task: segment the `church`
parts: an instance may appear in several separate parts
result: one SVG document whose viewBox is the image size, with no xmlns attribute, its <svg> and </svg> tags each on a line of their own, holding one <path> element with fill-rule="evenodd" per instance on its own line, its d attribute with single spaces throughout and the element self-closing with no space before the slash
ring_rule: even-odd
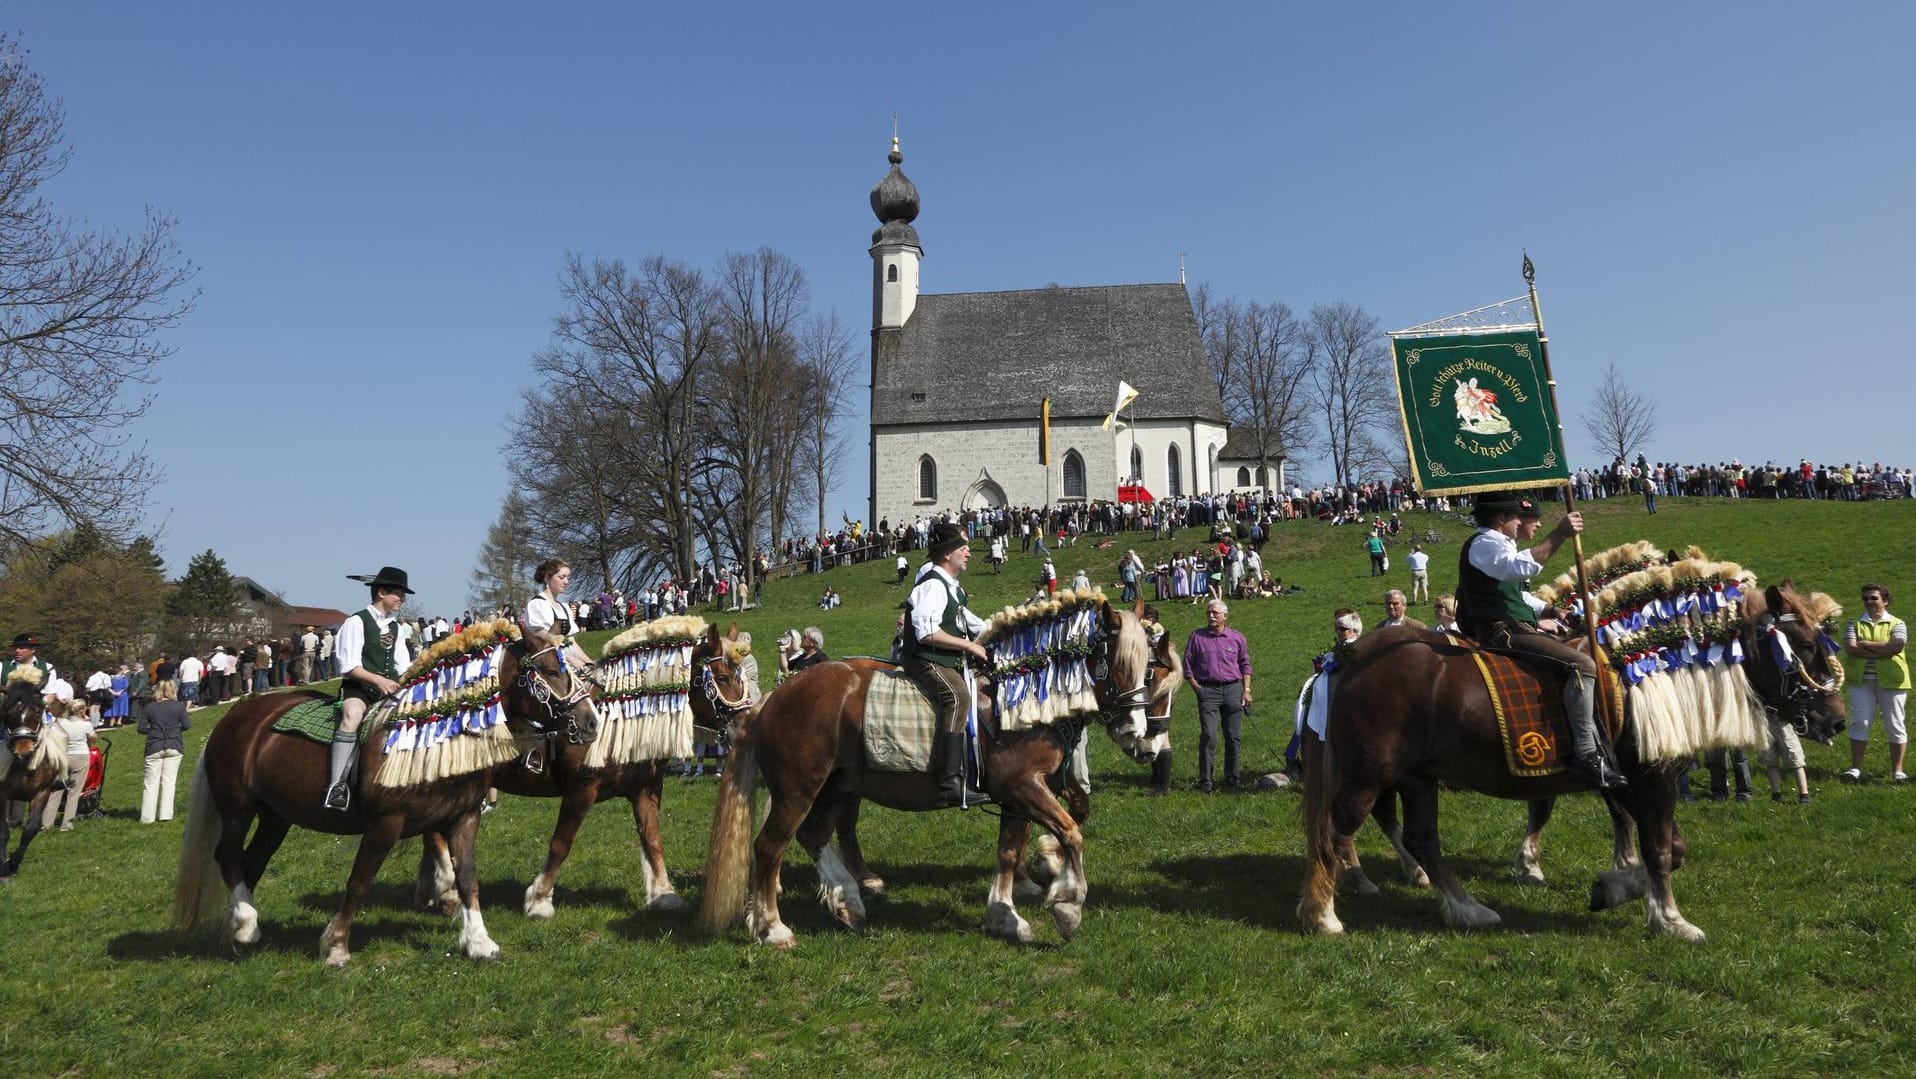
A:
<svg viewBox="0 0 1916 1079">
<path fill-rule="evenodd" d="M 1140 485 L 1155 498 L 1223 492 L 1250 486 L 1229 481 L 1250 477 L 1229 454 L 1227 417 L 1209 367 L 1185 285 L 1174 283 L 920 295 L 920 263 L 926 257 L 913 223 L 919 212 L 919 192 L 901 169 L 903 158 L 894 137 L 889 171 L 870 192 L 870 203 L 879 223 L 869 250 L 873 266 L 870 521 L 902 522 L 940 510 L 1117 500 L 1120 483 Z M 1122 381 L 1139 391 L 1119 434 L 1103 427 Z M 1049 465 L 1040 463 L 1040 413 L 1045 396 L 1051 399 Z"/>
</svg>

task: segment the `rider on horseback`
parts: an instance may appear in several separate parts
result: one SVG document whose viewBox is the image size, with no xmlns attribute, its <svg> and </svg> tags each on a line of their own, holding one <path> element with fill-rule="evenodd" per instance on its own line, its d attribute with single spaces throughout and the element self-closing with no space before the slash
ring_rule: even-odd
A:
<svg viewBox="0 0 1916 1079">
<path fill-rule="evenodd" d="M 969 562 L 970 547 L 958 527 L 941 522 L 933 526 L 926 560 L 906 601 L 901 654 L 903 670 L 928 698 L 938 716 L 931 757 L 931 772 L 937 777 L 939 801 L 946 807 L 987 800 L 975 794 L 968 799 L 963 789 L 966 746 L 965 724 L 971 692 L 964 671 L 968 656 L 983 669 L 990 656 L 975 639 L 988 624 L 966 608 L 968 596 L 957 580 Z"/>
<path fill-rule="evenodd" d="M 1580 513 L 1569 512 L 1543 540 L 1520 552 L 1515 540 L 1534 537 L 1542 515 L 1539 506 L 1515 492 L 1503 491 L 1478 495 L 1473 512 L 1479 529 L 1459 554 L 1458 622 L 1465 633 L 1492 650 L 1513 654 L 1537 664 L 1560 669 L 1565 677 L 1563 697 L 1571 734 L 1573 768 L 1601 790 L 1627 785 L 1608 757 L 1608 744 L 1599 734 L 1593 715 L 1597 672 L 1594 659 L 1551 636 L 1538 624 L 1543 602 L 1522 588 L 1522 582 L 1538 573 L 1563 542 L 1584 528 Z"/>
<path fill-rule="evenodd" d="M 370 705 L 399 690 L 398 676 L 411 662 L 397 615 L 406 595 L 412 594 L 406 571 L 388 566 L 371 576 L 348 575 L 370 586 L 370 605 L 344 620 L 336 636 L 335 655 L 343 672 L 340 691 L 342 706 L 341 718 L 330 748 L 331 782 L 324 803 L 327 809 L 345 811 L 350 805 L 350 787 L 345 776 L 356 752 L 356 733 Z"/>
</svg>

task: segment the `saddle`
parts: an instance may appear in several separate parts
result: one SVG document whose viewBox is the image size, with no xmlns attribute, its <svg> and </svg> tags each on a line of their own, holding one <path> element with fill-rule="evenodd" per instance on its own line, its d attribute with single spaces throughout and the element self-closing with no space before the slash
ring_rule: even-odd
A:
<svg viewBox="0 0 1916 1079">
<path fill-rule="evenodd" d="M 1512 655 L 1487 649 L 1474 641 L 1446 632 L 1447 642 L 1470 653 L 1480 673 L 1498 723 L 1507 766 L 1513 776 L 1535 777 L 1562 774 L 1570 769 L 1570 731 L 1562 704 L 1564 676 L 1560 670 L 1525 664 Z M 1607 737 L 1614 742 L 1623 726 L 1623 685 L 1610 664 L 1600 653 L 1597 664 L 1599 677 L 1607 688 L 1601 698 L 1607 705 L 1597 717 Z"/>
<path fill-rule="evenodd" d="M 275 732 L 301 736 L 324 745 L 330 745 L 344 709 L 341 700 L 304 700 L 282 714 L 273 724 L 271 729 Z M 362 723 L 357 733 L 357 740 L 363 742 L 369 724 Z"/>
<path fill-rule="evenodd" d="M 917 684 L 896 667 L 874 670 L 865 693 L 863 731 L 866 768 L 883 772 L 926 772 L 930 769 L 933 741 L 938 732 L 936 712 Z M 979 722 L 981 730 L 990 726 L 991 712 L 988 701 L 980 701 Z"/>
</svg>

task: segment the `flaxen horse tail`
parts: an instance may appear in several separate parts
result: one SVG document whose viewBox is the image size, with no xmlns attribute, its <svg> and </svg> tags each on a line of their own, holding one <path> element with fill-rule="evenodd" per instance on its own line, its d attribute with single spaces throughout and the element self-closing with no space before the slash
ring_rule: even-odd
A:
<svg viewBox="0 0 1916 1079">
<path fill-rule="evenodd" d="M 756 794 L 759 778 L 753 737 L 759 713 L 755 710 L 735 727 L 730 753 L 719 784 L 697 925 L 708 935 L 719 935 L 743 923 L 751 880 L 751 840 L 756 811 Z"/>
<path fill-rule="evenodd" d="M 190 931 L 217 922 L 213 915 L 224 910 L 228 893 L 213 854 L 222 831 L 222 821 L 214 803 L 207 773 L 206 754 L 202 752 L 192 777 L 187 815 L 182 837 L 171 923 L 179 931 Z"/>
<path fill-rule="evenodd" d="M 1318 913 L 1327 909 L 1334 899 L 1341 868 L 1332 810 L 1336 794 L 1337 772 L 1334 752 L 1328 740 L 1319 740 L 1307 732 L 1302 745 L 1304 797 L 1302 801 L 1303 829 L 1306 843 L 1305 880 L 1298 913 L 1308 931 L 1317 920 Z"/>
</svg>

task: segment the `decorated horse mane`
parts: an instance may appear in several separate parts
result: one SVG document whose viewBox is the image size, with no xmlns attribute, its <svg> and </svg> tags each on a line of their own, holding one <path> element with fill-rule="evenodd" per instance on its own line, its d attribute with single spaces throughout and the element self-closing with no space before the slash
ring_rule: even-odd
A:
<svg viewBox="0 0 1916 1079">
<path fill-rule="evenodd" d="M 8 688 L 19 683 L 26 683 L 38 687 L 43 681 L 44 675 L 40 668 L 30 665 L 21 665 L 14 668 L 7 677 L 7 684 Z"/>
<path fill-rule="evenodd" d="M 524 639 L 519 626 L 509 618 L 477 623 L 430 646 L 402 673 L 400 691 L 378 704 L 369 720 L 366 738 L 384 737 L 384 758 L 374 782 L 386 788 L 408 787 L 477 771 L 515 758 L 522 750 L 506 723 L 497 661 L 499 648 Z"/>
<path fill-rule="evenodd" d="M 1744 669 L 1746 629 L 1768 606 L 1754 575 L 1735 562 L 1714 561 L 1695 545 L 1671 557 L 1646 540 L 1603 550 L 1585 561 L 1591 587 L 1597 594 L 1597 638 L 1626 685 L 1640 755 L 1647 760 L 1673 759 L 1708 750 L 1767 744 L 1769 736 L 1764 708 Z M 1573 622 L 1581 626 L 1584 606 L 1573 577 L 1565 574 L 1535 592 L 1544 601 L 1568 610 Z M 1830 597 L 1817 592 L 1806 598 L 1785 587 L 1778 596 L 1798 616 L 1815 625 L 1840 609 Z"/>
<path fill-rule="evenodd" d="M 602 690 L 597 696 L 605 726 L 587 751 L 586 767 L 598 767 L 691 755 L 691 724 L 690 693 L 697 675 L 692 657 L 695 646 L 709 634 L 709 624 L 698 616 L 669 616 L 633 626 L 605 643 L 595 673 Z"/>
<path fill-rule="evenodd" d="M 999 703 L 999 719 L 1004 730 L 1012 731 L 1052 724 L 1066 718 L 1098 711 L 1091 665 L 1100 612 L 1106 603 L 1100 588 L 1062 589 L 1056 596 L 1015 607 L 1008 606 L 993 615 L 978 640 L 990 649 Z M 1149 657 L 1143 634 L 1124 634 L 1124 628 L 1138 625 L 1131 612 L 1117 611 L 1121 621 L 1115 660 L 1142 669 Z"/>
</svg>

